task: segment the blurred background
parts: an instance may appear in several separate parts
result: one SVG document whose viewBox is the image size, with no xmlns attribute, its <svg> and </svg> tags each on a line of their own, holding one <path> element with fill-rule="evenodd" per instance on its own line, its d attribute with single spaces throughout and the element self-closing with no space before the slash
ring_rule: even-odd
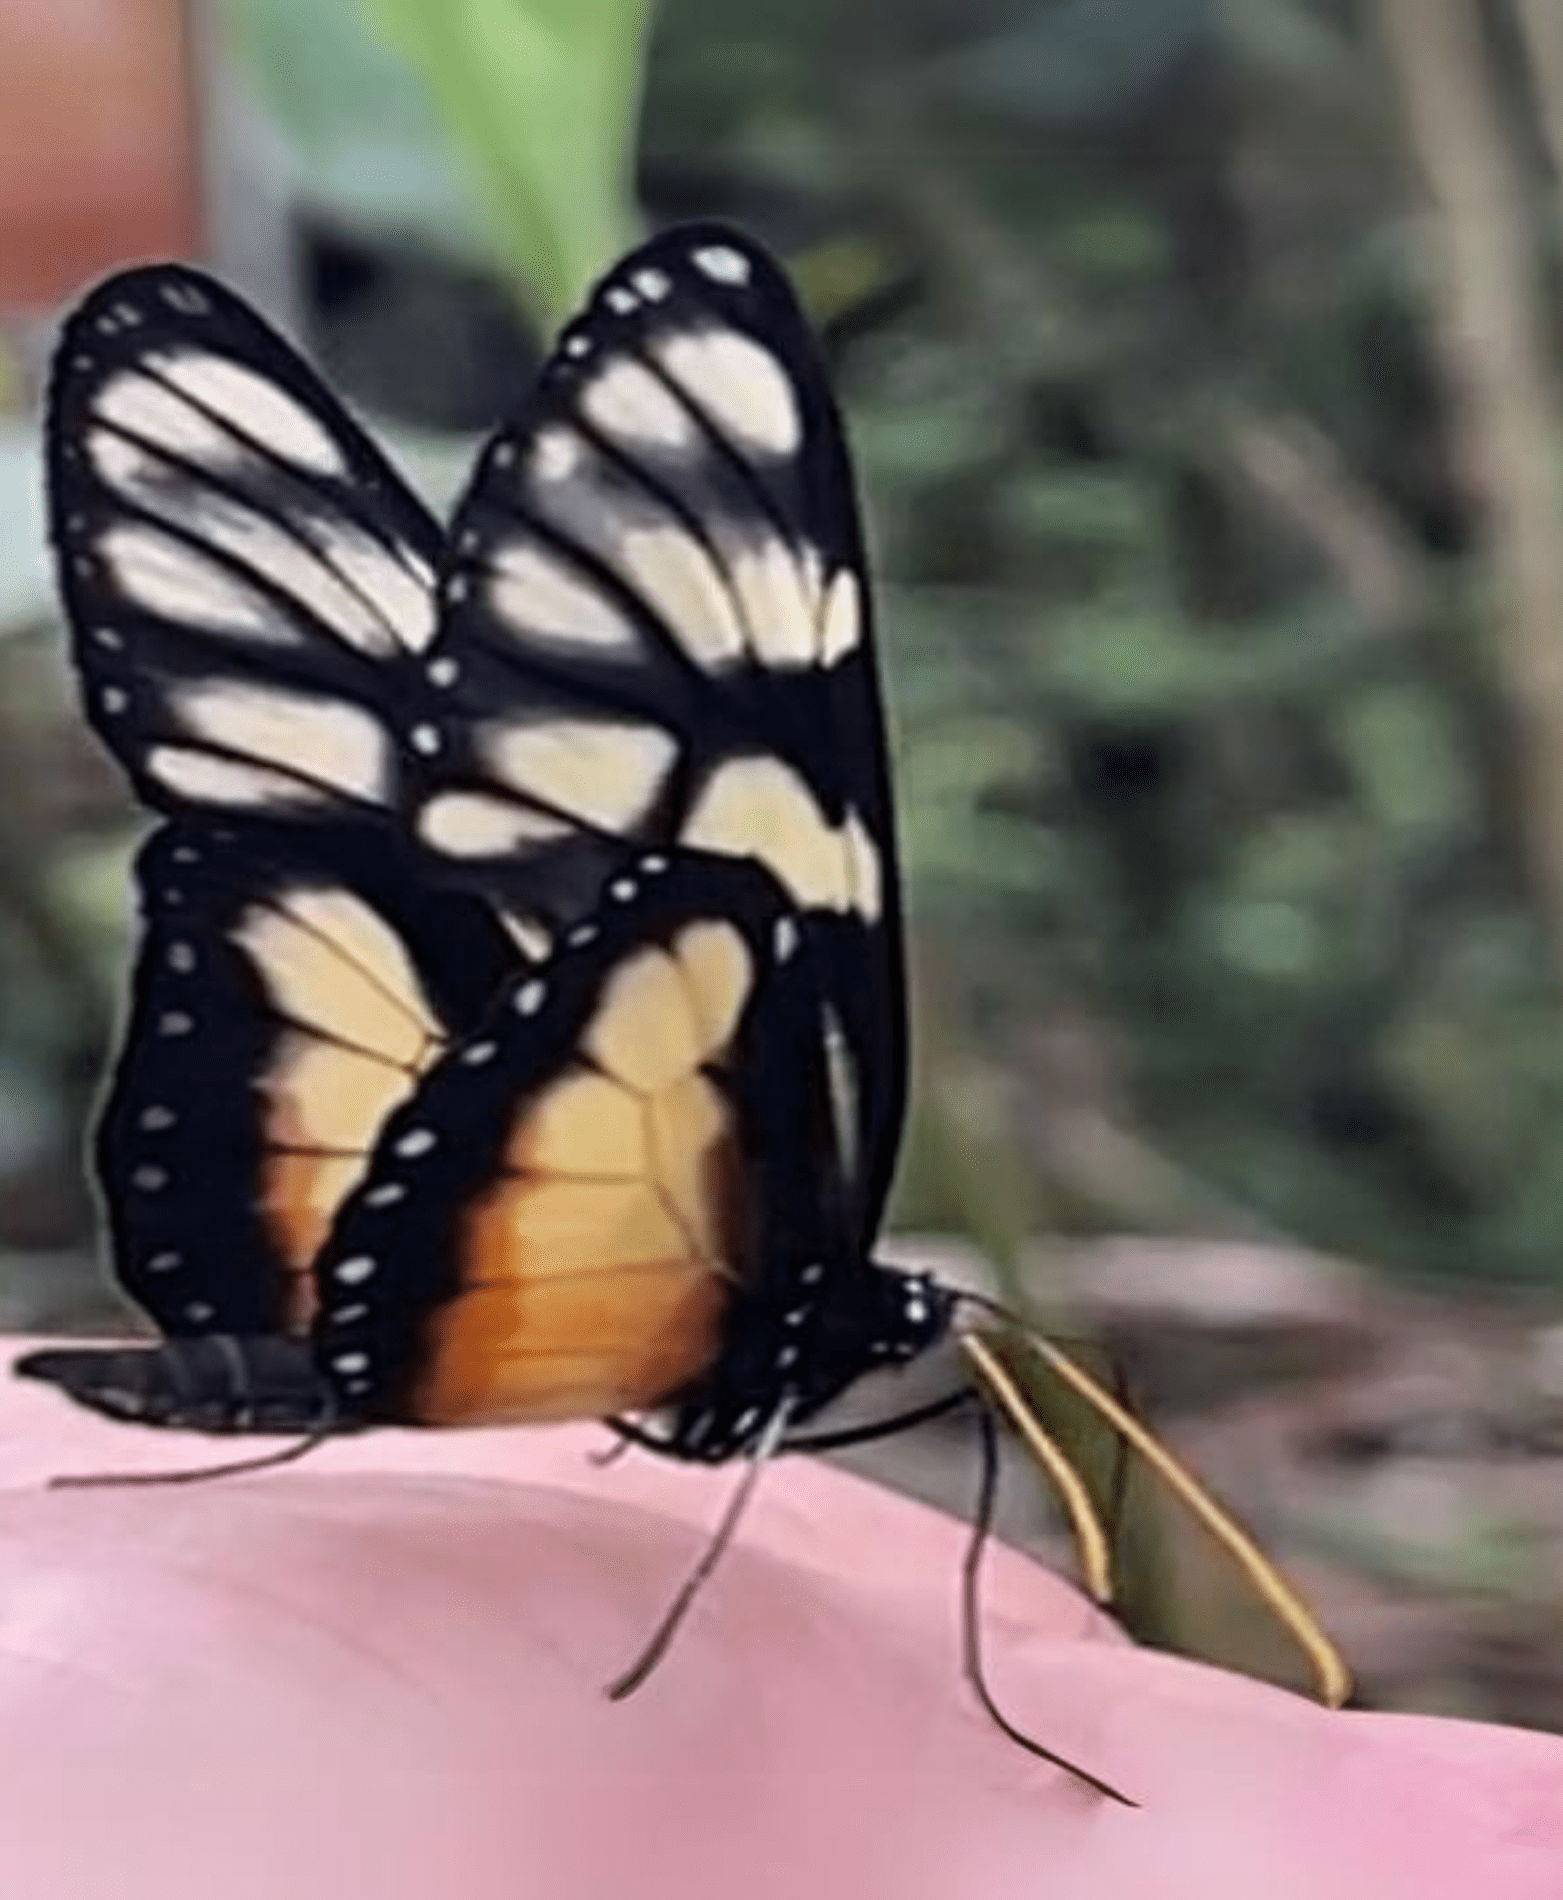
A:
<svg viewBox="0 0 1563 1900">
<path fill-rule="evenodd" d="M 76 711 L 42 537 L 37 402 L 58 314 L 97 273 L 148 255 L 206 259 L 288 327 L 439 506 L 585 286 L 637 233 L 689 214 L 736 218 L 784 255 L 822 328 L 854 433 L 874 544 L 914 938 L 918 1080 L 895 1217 L 902 1251 L 1003 1290 L 1124 1373 L 1139 1405 L 1287 1563 L 1359 1670 L 1367 1701 L 1563 1728 L 1563 400 L 1563 7 L 1550 0 L 611 0 L 0 0 L 0 1324 L 77 1331 L 132 1323 L 102 1279 L 82 1142 L 124 984 L 133 810 Z M 1296 1673 L 1255 1607 L 1202 1539 L 1136 1482 L 1124 1516 L 1130 1616 L 1147 1634 L 1242 1666 Z M 874 1468 L 965 1511 L 971 1450 L 956 1427 L 898 1440 Z M 1037 1485 L 1015 1478 L 1004 1522 L 1022 1540 L 1060 1549 Z"/>
</svg>

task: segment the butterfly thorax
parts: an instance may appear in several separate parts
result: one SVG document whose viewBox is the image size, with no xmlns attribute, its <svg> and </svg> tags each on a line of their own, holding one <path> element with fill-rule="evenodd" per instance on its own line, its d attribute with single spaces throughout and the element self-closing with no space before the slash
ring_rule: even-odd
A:
<svg viewBox="0 0 1563 1900">
<path fill-rule="evenodd" d="M 865 1373 L 903 1365 L 935 1345 L 950 1328 L 956 1296 L 930 1277 L 862 1260 L 856 1267 L 800 1274 L 796 1298 L 785 1302 L 749 1298 L 736 1301 L 729 1317 L 723 1358 L 679 1402 L 669 1449 L 682 1456 L 716 1463 L 752 1447 L 777 1409 L 787 1402 L 789 1426 L 803 1425 L 828 1407 Z"/>
</svg>

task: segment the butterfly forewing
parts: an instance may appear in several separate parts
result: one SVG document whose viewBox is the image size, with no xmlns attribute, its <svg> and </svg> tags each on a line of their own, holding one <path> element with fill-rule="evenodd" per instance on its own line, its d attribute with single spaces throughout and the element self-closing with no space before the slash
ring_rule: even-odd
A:
<svg viewBox="0 0 1563 1900">
<path fill-rule="evenodd" d="M 314 1314 L 313 1262 L 343 1199 L 357 1182 L 386 1116 L 406 1097 L 452 1036 L 468 1030 L 518 962 L 509 939 L 481 901 L 423 888 L 394 844 L 355 834 L 339 848 L 310 852 L 272 826 L 219 827 L 190 820 L 165 825 L 143 848 L 137 866 L 142 928 L 125 1041 L 98 1130 L 98 1161 L 119 1279 L 167 1334 L 303 1332 Z"/>
<path fill-rule="evenodd" d="M 482 885 L 509 892 L 559 922 L 585 914 L 633 851 L 681 846 L 760 859 L 819 939 L 822 978 L 842 1029 L 858 1116 L 858 1229 L 865 1240 L 876 1225 L 898 1138 L 904 1091 L 900 924 L 886 764 L 858 517 L 840 422 L 806 323 L 784 278 L 764 254 L 729 230 L 700 226 L 665 234 L 618 265 L 560 340 L 528 413 L 492 443 L 456 516 L 441 578 L 441 634 L 427 656 L 426 677 L 445 705 L 435 785 L 418 813 L 420 840 Z"/>
<path fill-rule="evenodd" d="M 417 656 L 434 638 L 433 580 L 440 530 L 362 431 L 276 332 L 223 286 L 188 266 L 158 265 L 125 272 L 103 283 L 69 319 L 55 362 L 47 430 L 50 527 L 88 716 L 150 806 L 170 813 L 198 809 L 331 819 L 402 803 L 402 747 L 416 726 Z"/>
</svg>

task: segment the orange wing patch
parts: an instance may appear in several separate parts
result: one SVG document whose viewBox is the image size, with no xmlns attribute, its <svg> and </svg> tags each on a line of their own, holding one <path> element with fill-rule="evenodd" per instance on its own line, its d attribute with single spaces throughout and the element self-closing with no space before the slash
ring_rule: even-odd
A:
<svg viewBox="0 0 1563 1900">
<path fill-rule="evenodd" d="M 729 1282 L 737 1273 L 738 1133 L 731 1104 L 711 1074 L 731 1042 L 753 982 L 754 962 L 742 935 L 729 925 L 705 923 L 686 928 L 668 949 L 640 949 L 609 976 L 582 1036 L 578 1061 L 520 1104 L 506 1154 L 507 1173 L 466 1212 L 460 1245 L 461 1290 L 433 1316 L 411 1409 L 430 1424 L 529 1422 L 601 1415 L 662 1404 L 702 1371 L 717 1354 Z"/>
<path fill-rule="evenodd" d="M 301 890 L 251 908 L 234 934 L 234 942 L 247 954 L 275 1013 L 293 1027 L 280 1037 L 256 1085 L 263 1099 L 261 1195 L 265 1220 L 287 1277 L 285 1312 L 288 1331 L 307 1332 L 318 1303 L 311 1269 L 339 1208 L 361 1177 L 379 1129 L 392 1108 L 405 1098 L 444 1046 L 444 1038 L 422 992 L 412 965 L 394 934 L 366 904 L 342 891 Z"/>
</svg>

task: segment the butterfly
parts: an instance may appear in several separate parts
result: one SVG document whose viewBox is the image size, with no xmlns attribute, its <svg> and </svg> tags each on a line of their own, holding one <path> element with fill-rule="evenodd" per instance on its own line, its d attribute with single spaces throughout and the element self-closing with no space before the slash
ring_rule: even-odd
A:
<svg viewBox="0 0 1563 1900">
<path fill-rule="evenodd" d="M 113 1417 L 222 1431 L 328 1432 L 387 1422 L 453 1425 L 606 1416 L 637 1440 L 684 1459 L 765 1461 L 866 1373 L 907 1363 L 954 1333 L 962 1294 L 873 1258 L 904 1119 L 907 1068 L 901 898 L 868 577 L 844 430 L 807 323 L 782 272 L 757 244 L 722 226 L 666 231 L 615 265 L 562 334 L 528 399 L 487 445 L 445 530 L 292 349 L 234 293 L 185 265 L 144 266 L 107 280 L 68 319 L 57 356 L 47 423 L 50 522 L 86 716 L 158 822 L 135 864 L 141 921 L 128 1022 L 96 1136 L 96 1165 L 119 1281 L 163 1335 L 158 1345 L 40 1350 L 16 1368 Z M 1271 1595 L 1337 1689 L 1328 1647 L 1276 1578 Z M 1087 1396 L 1177 1484 L 1149 1433 L 1086 1381 Z M 966 1334 L 967 1354 L 1024 1427 L 1001 1366 Z M 1211 1521 L 1247 1567 L 1269 1571 L 1213 1505 Z M 1067 1472 L 1032 1425 L 1030 1438 L 1072 1499 Z"/>
<path fill-rule="evenodd" d="M 900 910 L 888 773 L 859 520 L 840 420 L 806 322 L 779 268 L 738 233 L 703 225 L 657 237 L 612 270 L 562 336 L 525 409 L 489 443 L 445 534 L 293 350 L 233 293 L 186 266 L 143 267 L 102 284 L 65 325 L 48 418 L 50 520 L 87 718 L 162 822 L 137 859 L 142 928 L 128 1028 L 97 1136 L 97 1165 L 120 1281 L 165 1336 L 163 1347 L 34 1355 L 24 1368 L 117 1415 L 218 1429 L 363 1421 L 498 1422 L 672 1409 L 666 1449 L 716 1461 L 753 1448 L 778 1412 L 802 1425 L 864 1372 L 916 1356 L 949 1328 L 952 1295 L 871 1260 L 904 1112 L 906 1066 Z"/>
</svg>

